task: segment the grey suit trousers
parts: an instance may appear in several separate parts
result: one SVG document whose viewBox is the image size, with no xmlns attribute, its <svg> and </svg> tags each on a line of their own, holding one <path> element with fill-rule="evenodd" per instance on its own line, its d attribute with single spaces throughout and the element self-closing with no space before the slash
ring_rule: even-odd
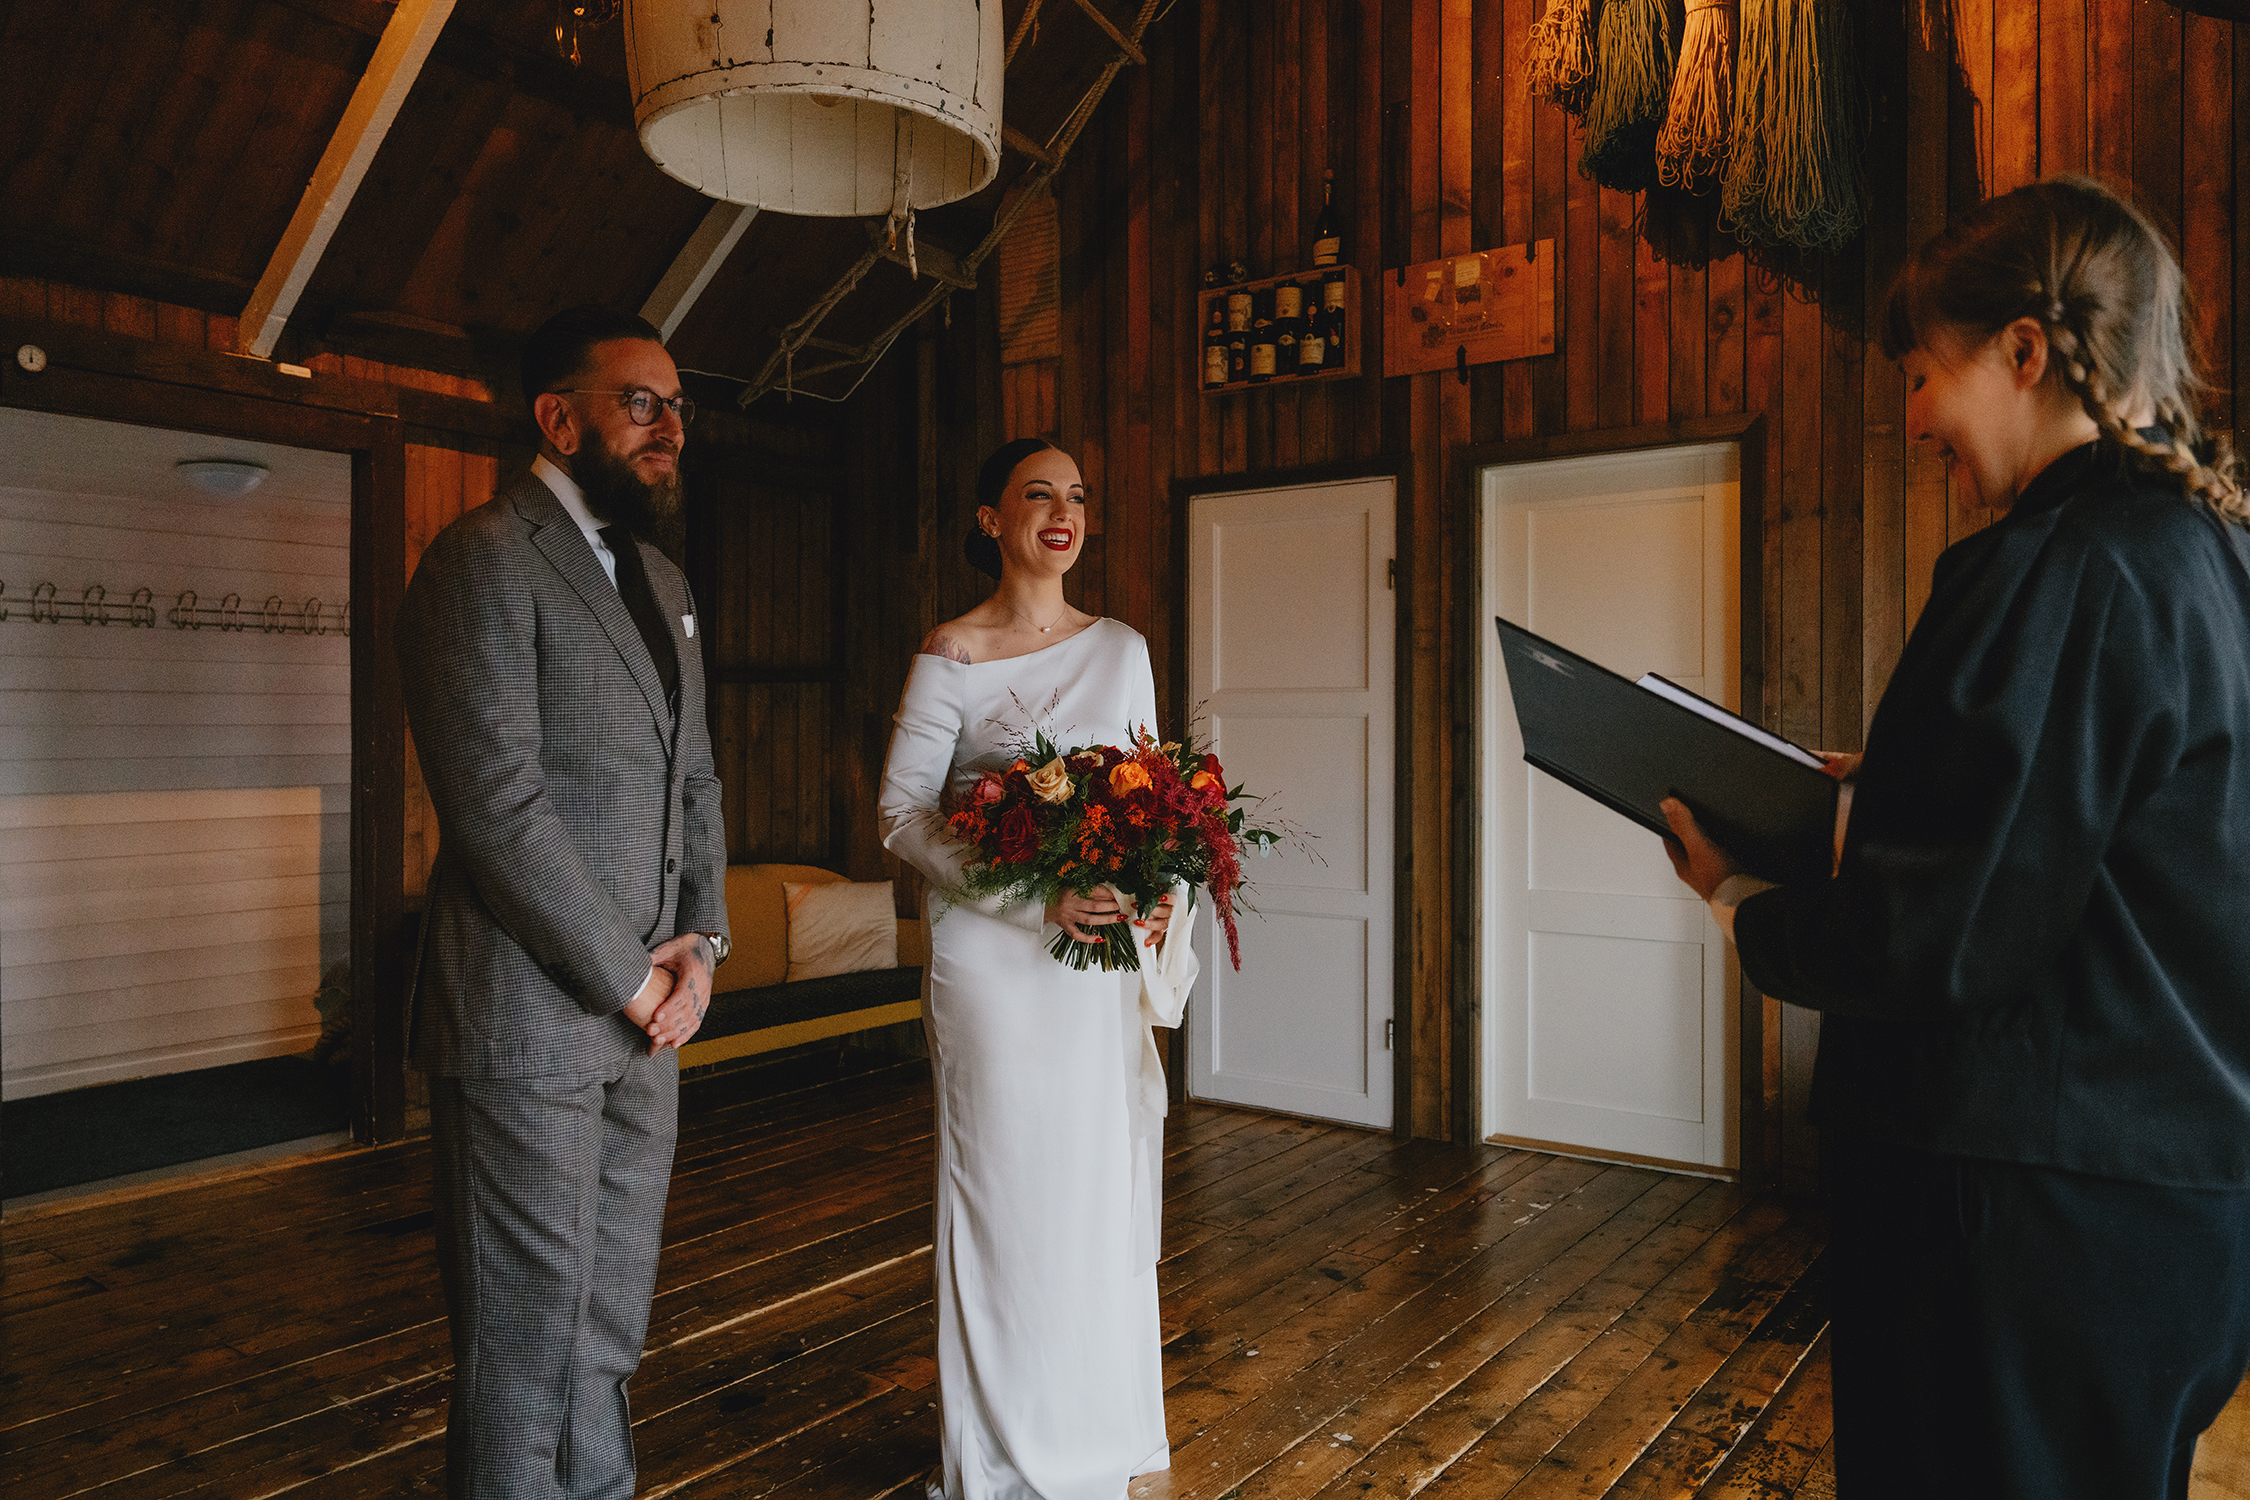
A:
<svg viewBox="0 0 2250 1500">
<path fill-rule="evenodd" d="M 635 1051 L 613 1078 L 430 1078 L 438 1247 L 453 1339 L 455 1374 L 447 1440 L 448 1493 L 458 1500 L 629 1500 L 636 1474 L 625 1385 L 641 1360 L 676 1132 L 677 1054 L 668 1050 L 652 1058 Z"/>
</svg>

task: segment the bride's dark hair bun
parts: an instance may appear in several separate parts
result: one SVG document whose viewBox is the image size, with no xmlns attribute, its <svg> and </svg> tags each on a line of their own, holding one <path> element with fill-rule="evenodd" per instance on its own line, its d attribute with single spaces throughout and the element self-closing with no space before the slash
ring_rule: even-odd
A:
<svg viewBox="0 0 2250 1500">
<path fill-rule="evenodd" d="M 1056 445 L 1041 437 L 1022 437 L 1002 444 L 985 459 L 978 472 L 975 484 L 975 503 L 978 508 L 990 506 L 997 508 L 1010 476 L 1025 459 L 1036 453 L 1055 449 Z M 1002 559 L 998 543 L 973 519 L 963 545 L 964 555 L 971 565 L 996 580 L 1002 576 Z"/>
<path fill-rule="evenodd" d="M 997 540 L 983 531 L 980 527 L 972 525 L 963 540 L 963 552 L 968 562 L 980 572 L 998 581 L 1002 573 L 1002 560 Z"/>
</svg>

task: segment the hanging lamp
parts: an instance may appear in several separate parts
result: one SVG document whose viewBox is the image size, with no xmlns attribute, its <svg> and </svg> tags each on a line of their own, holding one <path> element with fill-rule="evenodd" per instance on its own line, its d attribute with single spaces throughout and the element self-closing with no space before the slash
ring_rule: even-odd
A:
<svg viewBox="0 0 2250 1500">
<path fill-rule="evenodd" d="M 1001 0 L 627 0 L 623 39 L 640 141 L 658 168 L 710 197 L 778 212 L 818 216 L 887 216 L 895 225 L 916 210 L 965 198 L 990 182 L 998 169 L 1005 40 Z"/>
</svg>

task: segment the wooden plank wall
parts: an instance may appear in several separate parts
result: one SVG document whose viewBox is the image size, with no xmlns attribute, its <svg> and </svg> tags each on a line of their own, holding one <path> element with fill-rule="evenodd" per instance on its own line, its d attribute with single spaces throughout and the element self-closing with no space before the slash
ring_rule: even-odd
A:
<svg viewBox="0 0 2250 1500">
<path fill-rule="evenodd" d="M 1390 456 L 1407 460 L 1412 495 L 1401 526 L 1411 639 L 1413 1129 L 1434 1136 L 1469 1129 L 1472 1101 L 1456 1093 L 1454 987 L 1453 861 L 1475 856 L 1455 843 L 1471 768 L 1452 624 L 1468 605 L 1457 565 L 1475 546 L 1474 502 L 1453 459 L 1466 446 L 1742 414 L 1763 415 L 1757 618 L 1746 629 L 1764 720 L 1802 742 L 1854 748 L 1921 603 L 1937 551 L 1991 518 L 1951 499 L 1944 474 L 1905 441 L 1900 378 L 1864 336 L 1868 314 L 1898 257 L 1958 208 L 2048 173 L 2093 170 L 2124 186 L 2180 239 L 2214 361 L 2212 415 L 2224 427 L 2244 425 L 2237 370 L 2250 364 L 2250 318 L 2236 318 L 2250 236 L 2238 180 L 2250 163 L 2250 29 L 2184 14 L 2163 0 L 1874 0 L 1862 13 L 1863 74 L 1870 90 L 1870 233 L 1842 254 L 1784 275 L 1750 261 L 1694 213 L 1597 188 L 1576 172 L 1580 128 L 1524 95 L 1524 40 L 1541 0 L 1205 0 L 1170 10 L 1149 35 L 1150 65 L 1122 75 L 1062 176 L 1063 337 L 1053 429 L 1102 497 L 1102 530 L 1079 569 L 1088 598 L 1149 635 L 1166 692 L 1185 569 L 1172 544 L 1169 485 L 1176 477 L 1260 474 Z M 1384 382 L 1372 338 L 1357 382 L 1204 397 L 1197 387 L 1194 300 L 1204 266 L 1238 256 L 1256 277 L 1304 267 L 1322 171 L 1333 167 L 1350 260 L 1368 270 L 1550 236 L 1561 250 L 1559 351 L 1552 357 Z M 1030 431 L 1029 402 L 1012 390 L 1011 425 Z"/>
</svg>

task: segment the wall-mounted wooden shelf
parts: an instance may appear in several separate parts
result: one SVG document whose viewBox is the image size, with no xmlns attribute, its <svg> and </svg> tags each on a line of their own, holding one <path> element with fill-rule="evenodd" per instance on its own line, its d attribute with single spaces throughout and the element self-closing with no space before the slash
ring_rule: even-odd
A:
<svg viewBox="0 0 2250 1500">
<path fill-rule="evenodd" d="M 1257 389 L 1280 388 L 1359 376 L 1361 370 L 1360 349 L 1366 334 L 1360 273 L 1354 266 L 1313 267 L 1290 275 L 1273 277 L 1200 292 L 1198 303 L 1197 336 L 1193 349 L 1191 377 L 1207 396 Z M 1230 295 L 1260 293 L 1292 281 L 1308 287 L 1312 296 L 1318 297 L 1321 282 L 1340 271 L 1346 334 L 1341 365 L 1305 373 L 1278 373 L 1264 380 L 1234 379 L 1222 385 L 1203 385 L 1204 331 L 1210 327 L 1214 303 L 1223 307 Z"/>
</svg>

